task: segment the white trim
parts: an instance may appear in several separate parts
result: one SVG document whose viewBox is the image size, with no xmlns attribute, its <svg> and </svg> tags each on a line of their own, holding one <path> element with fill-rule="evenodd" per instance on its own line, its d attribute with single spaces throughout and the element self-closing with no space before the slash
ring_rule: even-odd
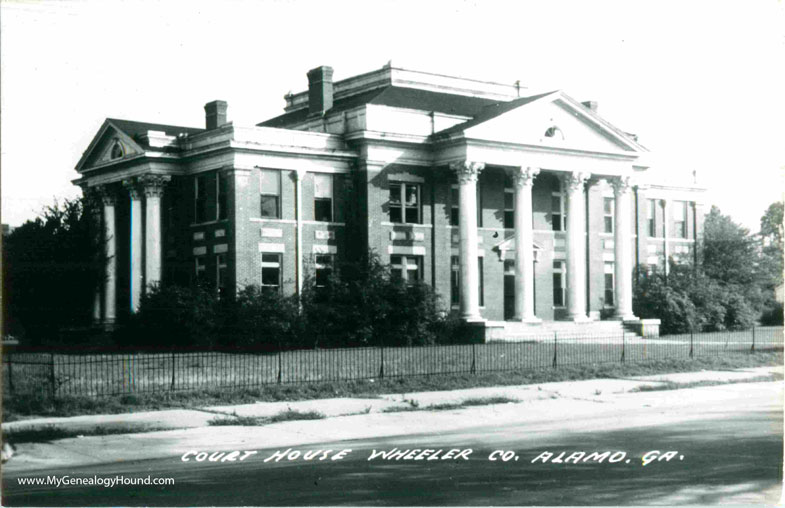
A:
<svg viewBox="0 0 785 508">
<path fill-rule="evenodd" d="M 226 244 L 218 244 L 213 246 L 213 253 L 216 254 L 220 254 L 228 252 L 228 245 Z"/>
<path fill-rule="evenodd" d="M 194 232 L 193 235 L 193 240 L 195 241 L 199 241 L 204 240 L 205 236 L 205 232 L 203 231 L 199 231 L 201 232 Z"/>
<path fill-rule="evenodd" d="M 266 238 L 283 238 L 283 230 L 275 228 L 267 228 L 261 227 L 261 237 Z"/>
<path fill-rule="evenodd" d="M 193 250 L 193 255 L 196 256 L 202 256 L 207 254 L 207 247 L 205 246 L 201 246 L 199 247 L 194 247 Z"/>
<path fill-rule="evenodd" d="M 388 248 L 388 254 L 393 255 L 406 255 L 421 256 L 425 256 L 427 253 L 426 247 L 422 246 L 397 246 L 390 245 Z"/>
<path fill-rule="evenodd" d="M 272 243 L 260 242 L 258 245 L 258 251 L 262 253 L 285 253 L 285 244 L 279 243 Z"/>
<path fill-rule="evenodd" d="M 331 245 L 322 245 L 314 244 L 312 247 L 312 254 L 337 254 L 338 251 L 337 246 Z"/>
<path fill-rule="evenodd" d="M 296 220 L 286 219 L 282 219 L 262 218 L 250 218 L 249 220 L 252 222 L 267 222 L 271 223 L 290 224 L 296 224 Z M 324 222 L 319 224 L 325 224 Z"/>
</svg>

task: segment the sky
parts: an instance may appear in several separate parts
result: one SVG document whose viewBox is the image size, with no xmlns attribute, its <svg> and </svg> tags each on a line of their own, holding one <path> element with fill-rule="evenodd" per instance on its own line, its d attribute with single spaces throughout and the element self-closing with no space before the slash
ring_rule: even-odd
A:
<svg viewBox="0 0 785 508">
<path fill-rule="evenodd" d="M 307 89 L 306 71 L 322 64 L 334 67 L 336 80 L 380 68 L 391 60 L 394 66 L 507 83 L 519 81 L 531 90 L 561 89 L 578 100 L 598 100 L 600 115 L 624 131 L 634 132 L 655 157 L 652 170 L 662 173 L 664 182 L 689 181 L 696 170 L 699 184 L 707 188 L 706 200 L 754 232 L 768 204 L 783 198 L 785 172 L 785 3 L 777 0 L 685 2 L 650 1 L 394 1 L 305 0 L 213 1 L 26 1 L 0 0 L 0 122 L 2 222 L 16 227 L 56 200 L 78 196 L 75 165 L 106 117 L 197 127 L 204 127 L 204 103 L 217 99 L 229 101 L 229 119 L 240 125 L 251 125 L 281 113 L 286 92 Z"/>
</svg>

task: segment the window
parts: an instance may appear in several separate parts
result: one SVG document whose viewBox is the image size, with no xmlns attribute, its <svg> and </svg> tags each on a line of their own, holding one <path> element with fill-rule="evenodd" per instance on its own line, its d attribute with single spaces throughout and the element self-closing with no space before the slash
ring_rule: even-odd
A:
<svg viewBox="0 0 785 508">
<path fill-rule="evenodd" d="M 561 192 L 554 192 L 551 196 L 551 213 L 552 231 L 566 231 L 566 217 L 564 211 L 564 200 Z"/>
<path fill-rule="evenodd" d="M 606 262 L 604 265 L 604 306 L 614 306 L 614 263 L 610 262 Z"/>
<path fill-rule="evenodd" d="M 485 304 L 484 299 L 484 271 L 483 269 L 484 265 L 483 260 L 484 262 L 484 257 L 478 257 L 478 283 L 479 289 L 478 293 L 479 297 L 479 306 L 483 308 Z"/>
<path fill-rule="evenodd" d="M 275 253 L 262 253 L 262 290 L 272 292 L 280 292 L 281 285 L 282 269 L 281 254 Z"/>
<path fill-rule="evenodd" d="M 687 202 L 683 201 L 674 201 L 674 237 L 679 238 L 687 238 Z"/>
<path fill-rule="evenodd" d="M 216 220 L 224 220 L 228 218 L 228 178 L 226 174 L 218 173 L 216 180 L 216 189 L 217 201 Z"/>
<path fill-rule="evenodd" d="M 657 204 L 656 200 L 652 199 L 647 199 L 647 211 L 648 233 L 649 237 L 657 237 L 656 226 L 656 210 Z"/>
<path fill-rule="evenodd" d="M 316 255 L 314 264 L 315 266 L 315 283 L 316 287 L 326 287 L 333 270 L 333 255 Z"/>
<path fill-rule="evenodd" d="M 226 254 L 216 254 L 216 279 L 217 283 L 216 286 L 219 299 L 224 299 L 227 294 L 227 267 Z"/>
<path fill-rule="evenodd" d="M 460 304 L 460 260 L 459 256 L 452 256 L 451 259 L 451 306 L 457 306 Z"/>
<path fill-rule="evenodd" d="M 553 305 L 556 307 L 565 307 L 565 277 L 566 273 L 564 261 L 553 261 Z"/>
<path fill-rule="evenodd" d="M 203 286 L 207 283 L 206 270 L 206 261 L 205 257 L 195 257 L 195 274 L 196 282 L 198 286 Z"/>
<path fill-rule="evenodd" d="M 119 141 L 115 140 L 115 141 L 112 147 L 110 157 L 111 159 L 115 159 L 122 158 L 124 155 L 124 151 L 122 146 Z"/>
<path fill-rule="evenodd" d="M 551 126 L 545 132 L 544 136 L 548 138 L 553 138 L 559 140 L 564 140 L 564 134 L 558 126 Z"/>
<path fill-rule="evenodd" d="M 207 210 L 208 198 L 207 200 L 208 180 L 207 175 L 200 175 L 195 178 L 195 223 L 201 223 L 206 222 L 208 217 Z"/>
<path fill-rule="evenodd" d="M 421 223 L 420 208 L 420 187 L 418 184 L 404 183 L 389 183 L 389 189 L 390 193 L 389 200 L 389 217 L 391 222 L 396 223 L 408 223 L 417 224 Z"/>
<path fill-rule="evenodd" d="M 514 228 L 514 188 L 505 188 L 504 201 L 504 216 L 503 220 L 504 222 L 503 227 L 509 229 Z"/>
<path fill-rule="evenodd" d="M 396 279 L 402 280 L 408 283 L 412 283 L 416 281 L 422 280 L 422 266 L 423 260 L 422 256 L 413 256 L 391 255 L 390 261 L 391 269 L 391 276 Z"/>
<path fill-rule="evenodd" d="M 615 207 L 614 198 L 605 197 L 603 201 L 604 225 L 604 233 L 613 233 L 614 229 L 614 209 Z"/>
<path fill-rule="evenodd" d="M 328 174 L 320 174 L 314 174 L 314 220 L 324 222 L 331 222 L 333 219 L 333 176 Z"/>
<path fill-rule="evenodd" d="M 450 225 L 455 226 L 459 226 L 460 206 L 460 192 L 458 184 L 451 184 L 451 198 L 450 221 Z M 482 227 L 482 193 L 480 184 L 478 180 L 476 187 L 477 191 L 477 199 L 476 203 L 477 207 L 477 227 Z"/>
<path fill-rule="evenodd" d="M 281 218 L 280 203 L 281 188 L 280 183 L 280 171 L 272 170 L 260 170 L 260 179 L 261 217 L 266 218 L 273 218 L 277 219 Z"/>
</svg>

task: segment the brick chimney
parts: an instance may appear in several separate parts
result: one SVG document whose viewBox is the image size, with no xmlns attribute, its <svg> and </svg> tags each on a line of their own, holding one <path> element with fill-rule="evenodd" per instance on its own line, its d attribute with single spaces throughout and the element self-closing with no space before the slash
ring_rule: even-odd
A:
<svg viewBox="0 0 785 508">
<path fill-rule="evenodd" d="M 584 101 L 586 102 L 582 102 L 582 105 L 588 109 L 594 112 L 597 112 L 598 106 L 598 102 L 596 101 Z"/>
<path fill-rule="evenodd" d="M 311 70 L 307 74 L 309 82 L 309 114 L 321 114 L 332 108 L 333 104 L 333 69 L 328 66 L 321 66 Z"/>
<path fill-rule="evenodd" d="M 216 100 L 206 104 L 204 107 L 206 116 L 206 130 L 212 130 L 227 124 L 227 110 L 228 106 L 226 101 Z"/>
</svg>

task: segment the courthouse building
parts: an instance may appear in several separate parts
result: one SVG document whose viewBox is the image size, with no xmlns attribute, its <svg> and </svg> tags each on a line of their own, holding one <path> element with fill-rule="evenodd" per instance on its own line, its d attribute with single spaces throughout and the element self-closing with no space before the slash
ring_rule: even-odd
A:
<svg viewBox="0 0 785 508">
<path fill-rule="evenodd" d="M 679 186 L 657 179 L 650 167 L 649 151 L 634 136 L 610 124 L 598 114 L 596 102 L 578 102 L 560 90 L 533 94 L 524 87 L 401 69 L 388 65 L 378 70 L 335 82 L 328 66 L 308 71 L 308 90 L 286 95 L 284 113 L 250 128 L 227 123 L 227 103 L 218 100 L 205 105 L 206 128 L 192 128 L 107 118 L 76 167 L 81 176 L 75 183 L 99 199 L 108 259 L 105 282 L 96 298 L 95 318 L 109 324 L 135 310 L 147 285 L 165 280 L 188 284 L 203 281 L 224 298 L 249 283 L 289 294 L 299 292 L 308 276 L 320 282 L 338 260 L 374 250 L 397 278 L 428 282 L 442 297 L 443 303 L 492 338 L 562 322 L 579 323 L 584 327 L 638 325 L 632 309 L 633 282 L 650 269 L 667 270 L 669 260 L 693 256 L 702 225 L 701 189 L 693 185 Z"/>
</svg>

